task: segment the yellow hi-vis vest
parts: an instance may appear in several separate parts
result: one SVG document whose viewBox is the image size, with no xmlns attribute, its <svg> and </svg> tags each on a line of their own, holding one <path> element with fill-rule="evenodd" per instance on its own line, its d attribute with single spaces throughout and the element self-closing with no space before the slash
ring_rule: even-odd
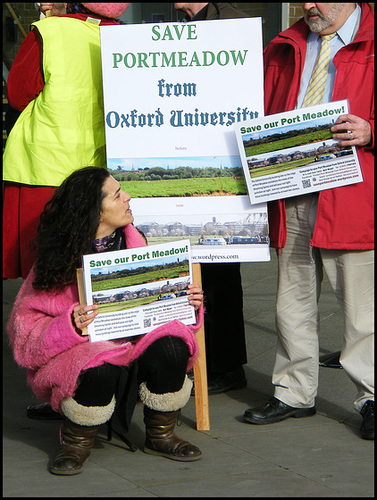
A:
<svg viewBox="0 0 377 500">
<path fill-rule="evenodd" d="M 22 111 L 8 137 L 3 158 L 3 180 L 34 186 L 59 186 L 68 175 L 81 167 L 92 166 L 106 167 L 105 137 L 100 44 L 99 26 L 91 22 L 87 22 L 72 18 L 50 17 L 31 24 L 38 31 L 42 40 L 42 67 L 45 85 L 41 93 Z"/>
</svg>

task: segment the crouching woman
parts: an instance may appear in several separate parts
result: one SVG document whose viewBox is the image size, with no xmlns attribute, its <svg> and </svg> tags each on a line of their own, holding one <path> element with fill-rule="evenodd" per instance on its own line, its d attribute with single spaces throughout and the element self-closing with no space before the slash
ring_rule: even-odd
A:
<svg viewBox="0 0 377 500">
<path fill-rule="evenodd" d="M 132 224 L 133 218 L 129 203 L 131 198 L 105 168 L 86 167 L 71 174 L 56 191 L 41 215 L 37 241 L 38 258 L 19 292 L 7 326 L 7 330 L 16 362 L 26 369 L 28 381 L 35 395 L 48 403 L 63 415 L 60 452 L 49 467 L 51 474 L 70 475 L 79 473 L 88 457 L 101 424 L 117 421 L 127 431 L 138 397 L 144 404 L 144 422 L 147 430 L 144 452 L 182 461 L 198 460 L 202 453 L 197 447 L 175 435 L 174 430 L 178 412 L 187 402 L 190 396 L 192 382 L 186 375 L 198 353 L 195 335 L 203 320 L 203 295 L 199 285 L 192 284 L 187 288 L 188 299 L 197 312 L 197 324 L 187 327 L 176 319 L 143 336 L 107 341 L 91 342 L 82 330 L 90 324 L 98 313 L 98 306 L 79 305 L 76 275 L 83 254 L 146 246 L 145 241 Z"/>
</svg>

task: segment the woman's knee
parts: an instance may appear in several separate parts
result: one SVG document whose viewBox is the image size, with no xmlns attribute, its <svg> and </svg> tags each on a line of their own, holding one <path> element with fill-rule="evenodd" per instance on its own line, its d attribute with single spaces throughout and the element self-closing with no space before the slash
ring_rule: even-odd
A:
<svg viewBox="0 0 377 500">
<path fill-rule="evenodd" d="M 168 336 L 159 339 L 149 346 L 139 361 L 139 382 L 147 382 L 148 387 L 151 391 L 156 393 L 175 392 L 181 388 L 186 374 L 189 355 L 189 351 L 187 345 L 182 339 L 172 336 Z"/>
<path fill-rule="evenodd" d="M 104 406 L 109 404 L 115 393 L 121 370 L 125 368 L 109 364 L 104 364 L 97 367 L 91 368 L 84 371 L 80 374 L 78 381 L 78 386 L 75 392 L 74 397 L 75 401 L 85 406 Z"/>
<path fill-rule="evenodd" d="M 143 356 L 143 361 L 151 365 L 169 367 L 172 371 L 177 369 L 180 371 L 182 367 L 187 367 L 189 356 L 189 351 L 186 343 L 180 338 L 172 336 L 167 336 L 159 339 L 149 346 Z"/>
</svg>

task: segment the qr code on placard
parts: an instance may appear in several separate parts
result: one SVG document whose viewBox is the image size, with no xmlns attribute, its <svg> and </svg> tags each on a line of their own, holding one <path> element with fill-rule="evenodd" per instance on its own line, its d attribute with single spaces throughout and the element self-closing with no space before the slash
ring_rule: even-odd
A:
<svg viewBox="0 0 377 500">
<path fill-rule="evenodd" d="M 303 187 L 304 188 L 309 188 L 311 187 L 311 183 L 310 179 L 306 179 L 302 181 Z"/>
<path fill-rule="evenodd" d="M 144 328 L 150 327 L 151 325 L 151 318 L 147 319 L 144 319 Z"/>
</svg>

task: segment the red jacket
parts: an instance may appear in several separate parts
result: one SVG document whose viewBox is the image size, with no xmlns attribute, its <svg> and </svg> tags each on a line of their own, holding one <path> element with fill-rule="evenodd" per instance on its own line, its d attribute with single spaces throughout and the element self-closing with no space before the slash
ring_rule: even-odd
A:
<svg viewBox="0 0 377 500">
<path fill-rule="evenodd" d="M 361 3 L 362 15 L 359 29 L 354 41 L 338 51 L 333 60 L 337 69 L 333 89 L 332 101 L 349 99 L 349 112 L 366 120 L 370 123 L 372 131 L 372 147 L 356 148 L 364 180 L 360 183 L 326 190 L 319 192 L 317 217 L 311 244 L 316 247 L 330 249 L 365 250 L 374 248 L 374 15 L 368 3 Z M 287 111 L 295 108 L 300 86 L 300 82 L 305 60 L 307 36 L 310 30 L 302 18 L 290 28 L 286 30 L 273 39 L 264 51 L 265 81 L 265 115 Z M 285 206 L 284 199 L 268 203 L 271 246 L 282 249 L 285 245 L 287 236 Z"/>
</svg>

